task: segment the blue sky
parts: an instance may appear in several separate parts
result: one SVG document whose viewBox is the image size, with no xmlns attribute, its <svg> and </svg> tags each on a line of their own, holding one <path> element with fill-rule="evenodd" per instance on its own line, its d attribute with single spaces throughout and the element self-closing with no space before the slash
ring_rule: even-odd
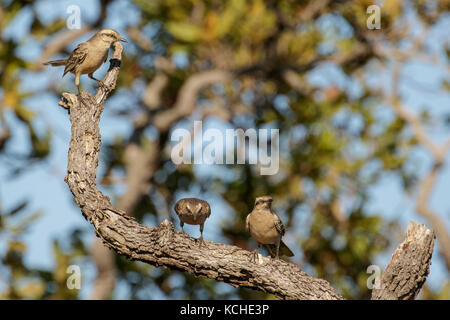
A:
<svg viewBox="0 0 450 320">
<path fill-rule="evenodd" d="M 58 101 L 52 94 L 42 92 L 27 100 L 26 105 L 39 115 L 41 132 L 48 126 L 52 127 L 53 135 L 50 157 L 44 163 L 36 165 L 16 179 L 8 179 L 8 167 L 0 158 L 0 195 L 1 207 L 6 210 L 24 199 L 30 199 L 30 204 L 26 212 L 43 211 L 43 215 L 33 226 L 25 238 L 28 247 L 26 261 L 29 265 L 49 268 L 53 266 L 52 238 L 64 239 L 75 227 L 90 231 L 86 241 L 93 242 L 94 236 L 93 229 L 80 213 L 63 179 L 66 171 L 68 142 L 70 138 L 70 124 L 66 111 L 56 105 Z M 450 106 L 450 94 L 440 92 L 438 86 L 442 78 L 449 78 L 448 70 L 444 70 L 422 63 L 410 63 L 402 71 L 403 79 L 400 89 L 406 103 L 413 111 L 427 110 L 437 117 L 441 117 L 447 114 Z M 403 191 L 398 178 L 391 174 L 386 174 L 377 185 L 372 187 L 372 199 L 367 205 L 371 212 L 379 212 L 388 219 L 397 219 L 404 231 L 410 219 L 430 225 L 414 211 L 414 196 L 408 196 Z M 89 23 L 98 13 L 98 1 L 39 1 L 37 9 L 45 24 L 59 17 L 67 17 L 66 8 L 75 3 L 81 7 L 82 23 Z M 133 99 L 118 96 L 107 101 L 101 124 L 102 141 L 111 141 L 115 136 L 128 134 L 132 124 L 120 120 L 113 113 L 117 106 L 133 108 Z M 4 37 L 25 40 L 19 53 L 28 60 L 33 61 L 39 57 L 43 44 L 26 36 L 29 24 L 30 13 L 23 12 L 9 27 Z M 450 171 L 448 167 L 450 156 L 447 156 L 444 170 L 439 178 L 431 199 L 431 207 L 438 212 L 442 220 L 448 224 L 450 220 L 450 198 L 447 193 L 450 188 Z M 205 230 L 204 238 L 223 242 L 227 240 L 220 236 L 220 229 L 231 209 L 218 197 L 212 194 L 201 195 L 216 209 Z M 117 1 L 115 10 L 109 8 L 106 25 L 123 33 L 125 25 L 132 24 L 138 20 L 138 11 L 126 1 Z M 36 73 L 23 73 L 23 87 L 27 90 L 39 91 L 45 89 L 51 81 L 60 80 L 61 70 L 57 68 Z M 26 128 L 6 111 L 7 122 L 14 127 L 14 133 L 7 150 L 20 152 L 28 149 Z M 345 76 L 332 67 L 326 67 L 312 76 L 311 82 L 320 85 L 335 83 L 341 86 L 346 83 Z M 434 253 L 428 284 L 435 288 L 448 278 L 448 273 L 442 260 L 438 255 Z M 432 49 L 438 48 L 443 42 L 449 43 L 450 19 L 448 15 L 443 23 L 434 29 L 428 41 Z M 93 266 L 84 264 L 82 296 L 87 297 L 90 291 L 90 284 L 95 274 Z M 414 157 L 420 164 L 420 174 L 426 173 L 430 166 L 430 158 L 425 151 L 418 147 Z M 426 129 L 433 139 L 440 142 L 449 137 L 449 130 L 442 126 L 433 126 Z M 384 269 L 394 249 L 382 254 L 376 262 Z M 374 74 L 371 80 L 389 85 L 389 79 L 386 74 Z M 211 173 L 211 167 L 196 166 L 196 172 L 201 176 Z M 126 298 L 126 287 L 120 284 L 116 294 L 117 298 Z M 198 227 L 187 226 L 185 230 L 196 238 L 199 234 Z M 62 80 L 70 88 L 74 82 L 70 74 Z M 106 63 L 95 75 L 100 79 L 106 72 Z M 381 112 L 388 118 L 394 115 L 385 107 Z M 295 241 L 293 236 L 288 231 L 285 242 Z M 90 34 L 77 40 L 77 43 L 87 40 Z M 194 196 L 201 190 L 193 190 L 188 196 Z M 86 77 L 82 82 L 87 84 L 93 82 Z M 189 194 L 176 194 L 180 198 Z M 5 246 L 0 240 L 0 250 Z M 2 287 L 2 281 L 0 276 L 0 291 Z M 148 221 L 153 224 L 161 221 Z M 301 258 L 301 252 L 295 251 Z"/>
</svg>

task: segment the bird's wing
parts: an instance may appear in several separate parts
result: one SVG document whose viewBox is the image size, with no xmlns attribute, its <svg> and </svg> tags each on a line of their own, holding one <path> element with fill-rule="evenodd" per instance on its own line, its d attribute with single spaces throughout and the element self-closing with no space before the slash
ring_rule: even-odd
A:
<svg viewBox="0 0 450 320">
<path fill-rule="evenodd" d="M 177 202 L 174 208 L 174 209 L 178 216 L 180 214 L 181 208 L 181 204 L 178 202 Z"/>
<path fill-rule="evenodd" d="M 276 213 L 272 212 L 272 213 L 274 217 L 274 221 L 275 227 L 279 234 L 282 236 L 285 234 L 285 228 L 281 220 Z"/>
<path fill-rule="evenodd" d="M 68 72 L 74 71 L 75 67 L 80 64 L 84 61 L 87 55 L 87 51 L 88 51 L 86 46 L 85 43 L 81 43 L 75 48 L 70 56 L 67 60 L 67 63 L 64 72 L 63 76 Z"/>
<path fill-rule="evenodd" d="M 209 204 L 206 202 L 205 203 L 206 205 L 204 206 L 206 211 L 206 216 L 209 217 L 211 213 L 211 209 Z"/>
</svg>

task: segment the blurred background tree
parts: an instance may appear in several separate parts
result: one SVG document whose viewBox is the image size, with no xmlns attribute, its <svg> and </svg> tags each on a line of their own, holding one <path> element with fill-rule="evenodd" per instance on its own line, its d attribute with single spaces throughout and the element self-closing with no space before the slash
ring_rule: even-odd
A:
<svg viewBox="0 0 450 320">
<path fill-rule="evenodd" d="M 76 44 L 86 40 L 100 27 L 116 28 L 127 40 L 118 87 L 105 104 L 103 146 L 99 180 L 103 190 L 123 209 L 145 224 L 154 225 L 167 218 L 178 224 L 172 209 L 179 197 L 192 196 L 210 201 L 213 213 L 205 228 L 205 238 L 250 249 L 256 246 L 245 230 L 245 216 L 252 210 L 255 197 L 267 194 L 274 196 L 274 206 L 287 228 L 286 242 L 297 254 L 292 260 L 311 275 L 329 280 L 346 298 L 361 299 L 369 298 L 367 266 L 386 262 L 404 232 L 403 222 L 414 218 L 436 230 L 438 238 L 434 259 L 441 267 L 430 271 L 442 280 L 437 288 L 424 287 L 422 299 L 449 299 L 450 245 L 447 216 L 430 205 L 437 178 L 444 176 L 448 145 L 449 67 L 449 1 L 308 1 L 216 0 L 91 1 L 2 1 L 0 9 L 0 132 L 1 189 L 0 200 L 0 297 L 10 299 L 40 299 L 121 298 L 125 299 L 176 298 L 216 299 L 221 298 L 266 299 L 269 295 L 134 262 L 113 254 L 95 241 L 91 226 L 82 221 L 65 228 L 63 234 L 54 235 L 48 229 L 52 254 L 41 258 L 52 261 L 51 267 L 26 262 L 34 243 L 45 239 L 32 230 L 46 215 L 55 230 L 71 214 L 80 216 L 63 181 L 70 126 L 65 113 L 56 107 L 61 91 L 74 91 L 72 75 L 60 80 L 61 70 L 43 70 L 42 62 L 58 55 L 67 57 Z M 172 129 L 180 127 L 192 129 L 194 120 L 204 120 L 203 128 L 275 128 L 280 129 L 280 171 L 274 176 L 261 176 L 258 168 L 251 165 L 174 165 L 170 158 Z M 68 265 L 79 264 L 84 271 L 82 290 L 69 290 L 66 285 Z M 381 7 L 381 29 L 369 29 L 367 8 L 374 3 Z M 80 8 L 82 29 L 68 30 L 66 24 L 72 3 Z M 28 206 L 29 199 L 40 208 L 44 202 L 58 211 L 59 217 Z M 24 183 L 53 195 L 44 200 L 35 192 L 20 191 Z M 386 177 L 398 182 L 399 190 L 383 190 Z M 406 196 L 408 201 L 391 213 L 394 201 Z M 84 88 L 92 92 L 96 83 L 83 78 Z M 49 183 L 48 176 L 56 177 L 62 184 Z M 441 192 L 439 207 L 447 205 Z M 432 84 L 422 84 L 423 78 L 431 79 Z M 192 236 L 199 231 L 187 228 Z M 37 179 L 31 172 L 42 172 Z M 419 99 L 422 105 L 411 107 Z"/>
</svg>

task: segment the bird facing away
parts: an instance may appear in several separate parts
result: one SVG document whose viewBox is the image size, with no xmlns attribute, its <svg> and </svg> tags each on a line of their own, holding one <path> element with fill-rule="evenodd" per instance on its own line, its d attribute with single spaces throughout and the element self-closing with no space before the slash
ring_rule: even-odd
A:
<svg viewBox="0 0 450 320">
<path fill-rule="evenodd" d="M 210 205 L 206 201 L 195 198 L 183 198 L 176 203 L 174 208 L 180 220 L 180 224 L 183 233 L 185 233 L 183 227 L 185 223 L 193 225 L 200 225 L 200 229 L 201 235 L 199 239 L 200 243 L 200 246 L 205 243 L 203 239 L 203 231 L 205 220 L 209 217 L 211 212 Z"/>
<path fill-rule="evenodd" d="M 80 76 L 83 74 L 87 74 L 92 79 L 98 82 L 101 87 L 103 82 L 95 78 L 92 74 L 108 59 L 108 52 L 113 43 L 119 41 L 128 42 L 122 38 L 118 32 L 112 29 L 103 29 L 97 33 L 87 41 L 79 44 L 73 51 L 68 59 L 56 60 L 45 62 L 44 65 L 59 66 L 65 66 L 63 76 L 69 72 L 75 74 L 75 84 L 78 88 L 78 92 L 80 93 Z"/>
<path fill-rule="evenodd" d="M 272 257 L 278 258 L 280 254 L 290 257 L 295 255 L 292 252 L 281 239 L 285 232 L 284 226 L 280 219 L 271 207 L 272 201 L 272 197 L 268 196 L 256 197 L 254 209 L 247 215 L 246 222 L 246 228 L 257 243 L 259 248 L 263 245 Z M 255 262 L 258 254 L 258 249 L 255 249 L 254 254 L 254 258 Z"/>
</svg>

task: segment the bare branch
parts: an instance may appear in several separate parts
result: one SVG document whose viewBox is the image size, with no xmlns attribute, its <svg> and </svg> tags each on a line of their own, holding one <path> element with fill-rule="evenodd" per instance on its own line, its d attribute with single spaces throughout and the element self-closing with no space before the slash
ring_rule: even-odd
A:
<svg viewBox="0 0 450 320">
<path fill-rule="evenodd" d="M 341 297 L 326 281 L 310 277 L 293 264 L 268 258 L 262 258 L 262 266 L 251 262 L 251 252 L 229 245 L 218 244 L 208 241 L 206 247 L 199 250 L 197 241 L 179 232 L 166 220 L 162 222 L 159 228 L 152 228 L 141 225 L 132 218 L 112 206 L 108 198 L 98 190 L 95 181 L 100 146 L 99 121 L 102 107 L 86 92 L 80 101 L 67 98 L 77 103 L 70 106 L 70 117 L 72 124 L 72 138 L 70 144 L 68 162 L 68 172 L 65 179 L 84 215 L 94 226 L 97 234 L 104 241 L 105 245 L 132 260 L 139 260 L 157 266 L 162 265 L 173 269 L 186 271 L 198 276 L 223 281 L 235 286 L 242 286 L 257 289 L 274 294 L 281 298 L 298 299 L 340 299 Z"/>
<path fill-rule="evenodd" d="M 98 155 L 101 143 L 99 129 L 100 116 L 103 108 L 102 103 L 107 93 L 99 91 L 95 98 L 84 91 L 79 100 L 75 95 L 64 93 L 60 104 L 69 108 L 72 131 L 68 159 L 68 172 L 65 179 L 84 216 L 92 223 L 98 236 L 102 239 L 106 246 L 133 260 L 139 260 L 157 266 L 163 265 L 170 268 L 189 272 L 199 277 L 205 277 L 226 282 L 232 285 L 252 288 L 271 293 L 281 298 L 292 299 L 343 299 L 325 280 L 312 278 L 293 264 L 269 258 L 261 258 L 261 265 L 251 261 L 252 253 L 234 246 L 206 241 L 206 247 L 199 250 L 198 243 L 190 237 L 175 230 L 172 224 L 166 220 L 162 222 L 159 228 L 152 228 L 141 225 L 122 211 L 113 207 L 108 198 L 99 191 L 96 185 L 96 177 L 98 162 Z M 107 74 L 105 82 L 114 87 L 117 76 L 118 68 L 112 68 Z M 190 85 L 198 91 L 198 85 Z"/>
<path fill-rule="evenodd" d="M 223 82 L 231 78 L 231 74 L 229 72 L 220 70 L 212 70 L 195 74 L 189 77 L 185 82 L 180 90 L 174 107 L 166 111 L 156 114 L 154 121 L 154 125 L 160 130 L 167 131 L 174 122 L 192 113 L 193 109 L 195 108 L 199 92 L 204 86 L 220 82 Z"/>
<path fill-rule="evenodd" d="M 128 27 L 127 29 L 127 33 L 132 40 L 137 44 L 145 51 L 150 52 L 152 49 L 153 45 L 152 41 L 148 38 L 136 27 Z"/>
<path fill-rule="evenodd" d="M 167 85 L 169 80 L 168 76 L 164 73 L 158 73 L 153 79 L 146 87 L 143 94 L 142 99 L 143 104 L 150 110 L 157 109 L 161 104 L 161 96 L 162 92 Z"/>
<path fill-rule="evenodd" d="M 312 20 L 318 16 L 324 11 L 328 9 L 327 7 L 328 7 L 330 0 L 317 0 L 315 1 L 310 1 L 301 11 L 299 15 L 301 22 L 308 22 Z"/>
<path fill-rule="evenodd" d="M 89 298 L 91 300 L 102 300 L 106 299 L 112 295 L 112 292 L 115 286 L 116 280 L 117 271 L 115 267 L 114 258 L 114 253 L 106 247 L 103 244 L 99 239 L 95 239 L 97 240 L 94 244 L 91 251 L 91 257 L 94 261 L 96 265 L 97 269 L 97 274 L 91 294 Z"/>
<path fill-rule="evenodd" d="M 414 135 L 418 142 L 429 151 L 436 161 L 436 162 L 441 163 L 444 161 L 446 152 L 448 151 L 448 145 L 447 143 L 442 147 L 437 146 L 433 141 L 427 134 L 423 126 L 418 117 L 408 110 L 402 105 L 400 101 L 396 100 L 392 101 L 391 99 L 391 105 L 394 110 L 399 118 L 400 118 L 410 125 Z"/>
<path fill-rule="evenodd" d="M 159 151 L 157 145 L 153 144 L 146 148 L 143 148 L 134 143 L 129 143 L 124 151 L 126 176 L 125 181 L 127 188 L 123 196 L 121 196 L 117 204 L 119 208 L 132 215 L 141 197 L 149 191 L 149 181 L 157 167 L 156 163 L 158 159 Z M 114 252 L 105 247 L 101 240 L 97 239 L 93 246 L 91 255 L 97 266 L 98 271 L 90 299 L 107 299 L 111 294 L 115 286 L 116 275 L 117 273 L 114 260 Z"/>
<path fill-rule="evenodd" d="M 206 241 L 206 245 L 200 249 L 198 241 L 176 230 L 171 222 L 165 220 L 156 228 L 141 225 L 134 219 L 121 210 L 114 208 L 107 197 L 101 193 L 96 184 L 99 151 L 101 144 L 99 129 L 99 122 L 103 108 L 102 103 L 108 94 L 115 86 L 120 64 L 121 45 L 119 45 L 111 62 L 111 67 L 105 79 L 106 89 L 100 89 L 95 97 L 84 91 L 80 97 L 71 94 L 63 93 L 63 99 L 59 104 L 69 109 L 72 133 L 69 149 L 67 175 L 65 179 L 84 217 L 94 226 L 96 234 L 107 247 L 132 260 L 138 260 L 157 266 L 188 272 L 198 277 L 203 277 L 225 282 L 237 287 L 245 287 L 263 291 L 284 299 L 342 299 L 341 295 L 332 288 L 327 281 L 309 276 L 296 265 L 282 260 L 259 256 L 259 263 L 252 262 L 252 253 L 235 246 Z M 389 294 L 391 298 L 396 294 L 397 299 L 414 298 L 425 280 L 427 274 L 433 246 L 433 233 L 427 229 L 409 227 L 406 239 L 397 250 L 383 277 L 383 285 L 379 294 L 374 293 L 374 297 L 382 298 Z M 407 278 L 407 283 L 398 283 L 395 275 L 411 275 L 415 276 L 411 279 Z"/>
<path fill-rule="evenodd" d="M 120 208 L 128 213 L 132 214 L 139 200 L 143 195 L 148 193 L 150 189 L 149 181 L 157 169 L 158 160 L 160 150 L 155 142 L 145 148 L 131 142 L 126 148 L 124 155 L 125 166 L 126 172 L 125 183 L 127 187 L 127 190 L 123 196 L 119 200 L 118 205 Z"/>
<path fill-rule="evenodd" d="M 115 285 L 116 271 L 113 261 L 114 257 L 112 253 L 105 248 L 102 244 L 96 241 L 92 250 L 92 257 L 97 267 L 98 274 L 94 283 L 94 287 L 90 299 L 105 299 L 110 295 Z M 110 60 L 111 63 L 109 71 L 104 80 L 104 86 L 100 87 L 95 96 L 95 103 L 102 109 L 101 103 L 105 100 L 108 94 L 115 88 L 121 60 L 121 55 L 123 48 L 119 41 L 114 44 L 114 54 L 113 59 Z M 63 94 L 63 98 L 59 105 L 67 109 L 71 112 L 74 110 L 69 107 L 78 102 L 78 98 L 71 94 Z M 83 97 L 87 97 L 91 102 L 94 101 L 93 97 L 87 93 L 83 92 L 80 100 L 83 101 Z M 99 160 L 96 157 L 96 162 Z"/>
<path fill-rule="evenodd" d="M 124 152 L 125 170 L 126 172 L 125 183 L 127 187 L 126 191 L 119 200 L 117 206 L 132 216 L 136 206 L 143 195 L 148 193 L 150 188 L 149 182 L 154 173 L 157 169 L 158 163 L 158 156 L 160 153 L 160 147 L 158 143 L 154 143 L 144 148 L 133 142 L 128 144 Z M 92 297 L 96 299 L 102 298 L 106 298 L 105 294 L 109 294 L 108 290 L 113 290 L 115 280 L 108 277 L 112 274 L 116 274 L 111 252 L 107 251 L 100 241 L 96 241 L 93 251 L 99 254 L 93 255 L 94 261 L 97 261 L 99 276 L 96 280 Z M 151 110 L 157 108 L 161 103 L 161 93 L 168 82 L 168 77 L 165 72 L 171 72 L 170 66 L 166 63 L 161 65 L 161 61 L 166 61 L 163 59 L 159 59 L 159 65 L 162 69 L 147 87 L 142 98 L 144 104 Z M 167 124 L 165 128 L 166 132 L 178 118 L 172 118 L 172 122 Z M 148 115 L 144 114 L 139 121 L 144 122 L 148 122 Z M 142 126 L 142 123 L 135 123 L 135 125 Z M 198 94 L 198 92 L 193 92 L 193 94 Z M 110 261 L 108 266 L 106 261 Z"/>
<path fill-rule="evenodd" d="M 287 69 L 289 70 L 285 70 L 282 74 L 283 80 L 291 87 L 297 91 L 304 96 L 309 96 L 313 93 L 314 89 L 295 72 L 292 70 Z"/>
<path fill-rule="evenodd" d="M 408 226 L 405 239 L 397 248 L 393 255 L 390 263 L 383 274 L 381 281 L 381 285 L 379 289 L 374 289 L 372 293 L 372 300 L 402 300 L 415 299 L 426 279 L 429 272 L 433 250 L 435 233 L 424 225 L 422 226 L 415 222 L 410 222 Z"/>
</svg>

